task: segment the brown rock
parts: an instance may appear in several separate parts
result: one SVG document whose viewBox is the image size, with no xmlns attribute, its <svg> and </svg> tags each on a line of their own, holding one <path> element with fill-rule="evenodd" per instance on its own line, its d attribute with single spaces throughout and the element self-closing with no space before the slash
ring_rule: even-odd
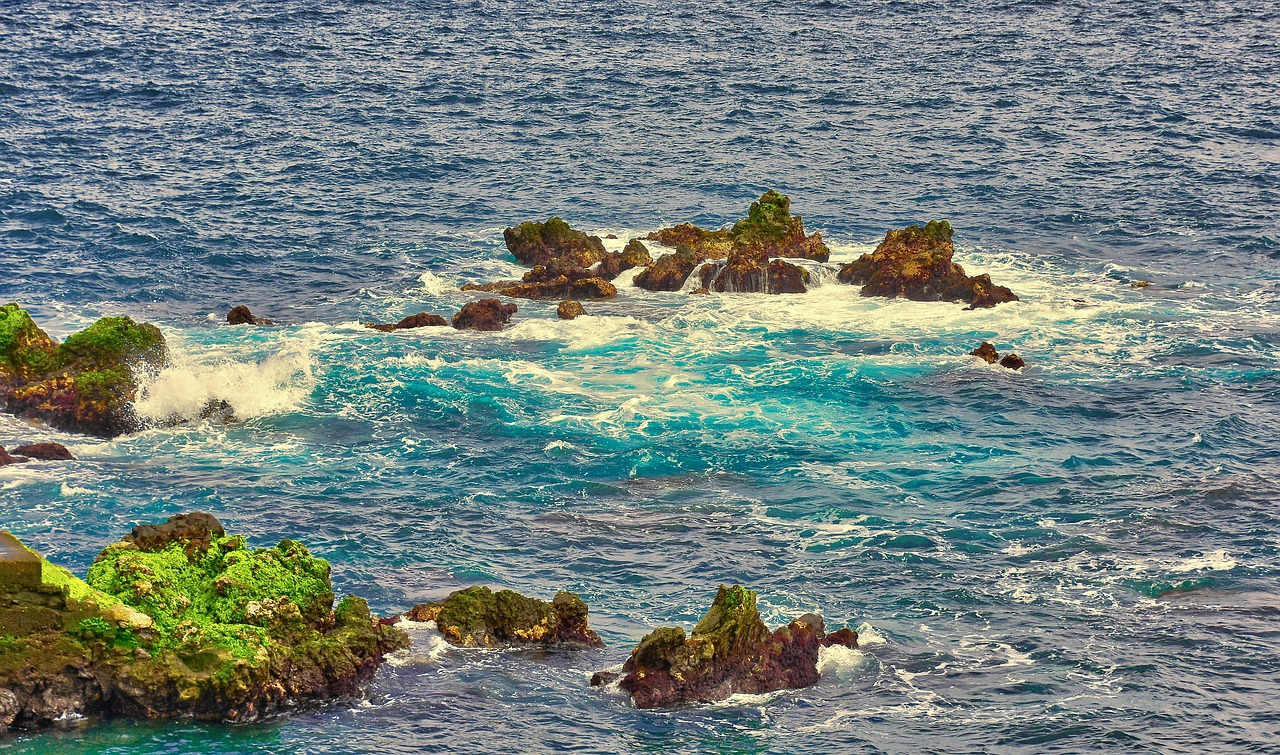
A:
<svg viewBox="0 0 1280 755">
<path fill-rule="evenodd" d="M 652 291 L 679 291 L 693 270 L 707 258 L 687 247 L 681 247 L 674 253 L 663 255 L 635 277 L 634 282 L 636 286 Z"/>
<path fill-rule="evenodd" d="M 10 455 L 4 448 L 0 447 L 0 467 L 23 462 L 28 461 L 28 459 L 20 456 L 16 458 Z"/>
<path fill-rule="evenodd" d="M 558 305 L 557 314 L 560 319 L 570 320 L 586 314 L 582 304 L 574 300 L 565 300 Z"/>
<path fill-rule="evenodd" d="M 1000 361 L 999 364 L 1003 367 L 1014 370 L 1022 369 L 1025 365 L 1024 360 L 1014 353 L 1006 354 Z"/>
<path fill-rule="evenodd" d="M 459 329 L 470 329 L 484 331 L 496 331 L 501 330 L 518 308 L 513 304 L 504 303 L 497 299 L 492 298 L 466 303 L 452 319 L 453 327 Z"/>
<path fill-rule="evenodd" d="M 502 281 L 484 284 L 468 284 L 462 287 L 464 291 L 481 291 L 500 294 L 513 298 L 545 299 L 564 298 L 582 298 L 599 299 L 617 295 L 616 287 L 591 270 L 563 260 L 555 260 L 543 265 L 538 265 L 524 275 L 522 281 Z"/>
<path fill-rule="evenodd" d="M 175 515 L 162 524 L 144 524 L 135 526 L 131 533 L 122 538 L 122 542 L 130 543 L 139 550 L 149 552 L 160 552 L 173 542 L 182 542 L 189 557 L 195 552 L 207 551 L 213 539 L 225 536 L 225 530 L 217 518 L 207 513 L 194 512 Z"/>
<path fill-rule="evenodd" d="M 492 648 L 516 645 L 571 647 L 603 647 L 604 643 L 588 625 L 588 607 L 576 594 L 561 591 L 550 603 L 527 597 L 510 590 L 492 591 L 484 586 L 474 586 L 449 594 L 445 600 L 416 606 L 404 615 L 413 621 L 436 621 L 437 628 L 449 643 L 463 647 L 485 647 Z"/>
<path fill-rule="evenodd" d="M 772 294 L 795 293 L 805 293 L 809 275 L 808 270 L 780 259 L 769 260 L 765 253 L 744 247 L 740 247 L 731 252 L 727 261 L 721 264 L 708 264 L 703 266 L 701 274 L 703 288 L 719 292 L 767 293 Z"/>
<path fill-rule="evenodd" d="M 554 260 L 566 261 L 580 267 L 587 267 L 601 260 L 606 253 L 601 239 L 573 229 L 559 217 L 552 217 L 544 223 L 526 222 L 514 227 L 507 228 L 504 232 L 504 239 L 508 248 L 518 261 L 526 265 L 544 265 Z"/>
<path fill-rule="evenodd" d="M 21 445 L 12 449 L 10 453 L 42 460 L 74 460 L 75 458 L 66 447 L 61 444 L 52 442 L 37 443 Z"/>
<path fill-rule="evenodd" d="M 647 248 L 637 239 L 631 239 L 621 252 L 607 253 L 599 266 L 599 276 L 611 281 L 625 270 L 651 265 L 653 261 Z"/>
<path fill-rule="evenodd" d="M 424 312 L 411 315 L 394 324 L 364 323 L 365 327 L 384 332 L 391 332 L 396 330 L 448 325 L 447 321 L 439 315 Z"/>
<path fill-rule="evenodd" d="M 968 353 L 971 355 L 980 357 L 989 364 L 993 364 L 999 361 L 1000 356 L 993 345 L 988 342 L 984 341 L 978 348 Z"/>
<path fill-rule="evenodd" d="M 228 324 L 235 325 L 250 324 L 264 326 L 272 325 L 276 324 L 270 319 L 257 317 L 253 315 L 247 306 L 243 305 L 238 305 L 230 310 L 227 315 Z"/>
</svg>

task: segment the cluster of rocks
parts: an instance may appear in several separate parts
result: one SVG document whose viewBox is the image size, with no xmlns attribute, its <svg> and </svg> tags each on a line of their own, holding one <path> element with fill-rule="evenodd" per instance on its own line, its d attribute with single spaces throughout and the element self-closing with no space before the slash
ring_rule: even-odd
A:
<svg viewBox="0 0 1280 755">
<path fill-rule="evenodd" d="M 67 448 L 61 444 L 53 442 L 41 442 L 37 443 L 22 444 L 7 450 L 0 446 L 0 466 L 18 463 L 23 463 L 33 460 L 57 461 L 74 460 L 75 458 Z"/>
<path fill-rule="evenodd" d="M 972 350 L 969 354 L 981 358 L 988 364 L 998 364 L 1003 367 L 1013 370 L 1019 370 L 1025 366 L 1024 360 L 1015 353 L 1010 352 L 1002 357 L 991 343 L 985 341 L 976 349 Z"/>
<path fill-rule="evenodd" d="M 488 331 L 502 330 L 517 310 L 516 305 L 490 298 L 467 303 L 449 321 L 437 314 L 422 312 L 408 316 L 395 323 L 385 323 L 365 322 L 365 327 L 382 332 L 388 332 L 425 327 L 439 327 L 451 325 L 455 328 Z M 239 305 L 228 312 L 227 321 L 233 325 L 274 325 L 275 321 L 254 316 L 246 306 Z"/>
<path fill-rule="evenodd" d="M 273 548 L 250 549 L 241 535 L 230 535 L 213 515 L 191 512 L 157 524 L 143 524 L 99 554 L 83 580 L 40 557 L 7 532 L 0 532 L 0 624 L 6 632 L 0 645 L 0 728 L 36 728 L 70 716 L 180 717 L 239 722 L 256 720 L 308 700 L 324 701 L 358 694 L 389 654 L 411 644 L 399 621 L 433 622 L 444 641 L 462 648 L 530 647 L 566 650 L 601 648 L 605 644 L 588 623 L 589 608 L 578 595 L 563 591 L 547 602 L 511 591 L 472 586 L 388 620 L 373 617 L 365 600 L 351 595 L 335 603 L 328 562 L 312 556 L 303 544 L 286 539 Z M 593 686 L 615 681 L 642 708 L 714 701 L 733 695 L 802 687 L 818 681 L 818 649 L 831 644 L 857 647 L 857 633 L 845 628 L 827 635 L 821 618 L 809 613 L 771 632 L 760 618 L 754 591 L 721 585 L 709 611 L 687 637 L 681 627 L 660 628 L 641 639 L 620 673 L 599 672 L 591 680 Z"/>
</svg>

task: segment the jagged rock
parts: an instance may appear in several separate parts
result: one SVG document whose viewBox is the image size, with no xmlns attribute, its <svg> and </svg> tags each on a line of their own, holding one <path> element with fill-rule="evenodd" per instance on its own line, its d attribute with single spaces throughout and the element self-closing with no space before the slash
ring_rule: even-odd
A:
<svg viewBox="0 0 1280 755">
<path fill-rule="evenodd" d="M 467 284 L 461 289 L 465 291 L 481 291 L 500 294 L 513 298 L 548 299 L 571 297 L 598 299 L 616 295 L 617 291 L 613 284 L 602 278 L 596 272 L 562 260 L 555 260 L 544 265 L 538 265 L 524 275 L 522 281 L 502 281 L 484 284 Z"/>
<path fill-rule="evenodd" d="M 397 330 L 449 325 L 447 321 L 440 315 L 423 312 L 408 316 L 394 324 L 364 323 L 365 327 L 383 332 L 391 332 Z"/>
<path fill-rule="evenodd" d="M 984 341 L 978 348 L 968 353 L 971 355 L 980 357 L 989 364 L 993 364 L 999 361 L 1000 356 L 994 346 L 988 342 Z"/>
<path fill-rule="evenodd" d="M 717 701 L 736 693 L 759 693 L 806 686 L 818 681 L 818 652 L 826 637 L 822 619 L 809 613 L 771 633 L 760 618 L 754 592 L 738 586 L 721 586 L 708 613 L 701 619 L 687 638 L 682 627 L 669 627 L 656 630 L 642 639 L 624 665 L 625 675 L 620 684 L 639 708 Z M 831 635 L 830 644 L 844 644 L 857 635 L 851 632 Z"/>
<path fill-rule="evenodd" d="M 264 326 L 275 325 L 274 321 L 253 315 L 247 306 L 243 305 L 238 305 L 230 310 L 227 315 L 227 320 L 230 325 L 241 325 L 246 324 Z"/>
<path fill-rule="evenodd" d="M 825 647 L 836 645 L 852 649 L 856 649 L 858 645 L 858 633 L 855 631 L 846 627 L 829 634 L 823 639 L 821 644 Z"/>
<path fill-rule="evenodd" d="M 804 231 L 802 217 L 790 215 L 790 198 L 770 189 L 750 206 L 747 217 L 728 228 L 710 232 L 687 222 L 651 233 L 647 239 L 669 246 L 677 247 L 685 246 L 704 259 L 727 258 L 732 250 L 744 248 L 763 254 L 766 259 L 778 257 L 805 258 L 825 263 L 829 258 L 829 251 L 818 232 L 807 236 Z"/>
<path fill-rule="evenodd" d="M 623 272 L 632 268 L 648 266 L 653 262 L 647 247 L 638 239 L 631 239 L 621 252 L 606 253 L 599 266 L 599 273 L 601 277 L 611 281 Z"/>
<path fill-rule="evenodd" d="M 601 260 L 606 253 L 601 239 L 573 229 L 560 217 L 552 217 L 544 223 L 528 222 L 504 230 L 504 239 L 508 248 L 518 261 L 526 265 L 544 265 L 554 260 L 567 261 L 579 267 L 587 267 Z"/>
<path fill-rule="evenodd" d="M 994 285 L 987 274 L 972 277 L 966 276 L 963 267 L 953 262 L 953 230 L 947 221 L 931 221 L 924 226 L 912 225 L 904 229 L 890 231 L 874 251 L 843 267 L 837 277 L 841 283 L 862 285 L 862 296 L 901 297 L 919 301 L 962 301 L 969 304 L 969 309 L 992 307 L 999 303 L 1019 300 L 1007 287 Z"/>
<path fill-rule="evenodd" d="M 703 287 L 711 291 L 778 294 L 789 293 L 805 293 L 809 275 L 807 270 L 781 259 L 769 260 L 764 253 L 748 247 L 737 247 L 723 264 L 703 264 L 701 275 Z"/>
<path fill-rule="evenodd" d="M 682 246 L 674 253 L 662 255 L 644 270 L 635 276 L 634 285 L 652 291 L 679 291 L 693 270 L 707 258 L 686 245 Z"/>
<path fill-rule="evenodd" d="M 582 304 L 574 300 L 567 300 L 560 303 L 557 309 L 557 314 L 559 318 L 568 320 L 586 314 Z"/>
<path fill-rule="evenodd" d="M 491 648 L 515 645 L 527 645 L 573 647 L 602 647 L 604 643 L 588 625 L 588 607 L 576 594 L 560 591 L 550 603 L 527 597 L 510 590 L 494 592 L 484 586 L 473 586 L 450 594 L 444 601 L 418 605 L 404 615 L 413 621 L 434 621 L 443 637 L 452 644 L 463 647 L 484 647 Z"/>
<path fill-rule="evenodd" d="M 331 699 L 356 694 L 381 664 L 384 654 L 409 644 L 402 630 L 374 622 L 363 599 L 348 596 L 335 606 L 327 562 L 313 557 L 301 544 L 286 539 L 272 549 L 248 550 L 243 537 L 223 535 L 215 519 L 192 515 L 180 521 L 208 525 L 171 529 L 168 541 L 140 551 L 136 536 L 107 547 L 98 556 L 84 581 L 26 551 L 39 564 L 39 585 L 0 583 L 0 622 L 7 636 L 0 646 L 0 721 L 17 728 L 35 728 L 71 715 L 170 718 L 189 716 L 200 720 L 251 721 L 290 708 L 295 701 Z"/>
<path fill-rule="evenodd" d="M 121 540 L 121 544 L 129 544 L 138 550 L 146 552 L 161 552 L 174 542 L 182 542 L 191 556 L 196 550 L 202 553 L 208 550 L 213 541 L 226 536 L 225 530 L 217 518 L 212 515 L 201 512 L 175 515 L 162 524 L 143 524 L 135 526 L 132 531 Z"/>
<path fill-rule="evenodd" d="M 501 330 L 518 309 L 516 305 L 504 303 L 497 299 L 484 299 L 465 304 L 461 309 L 452 319 L 452 327 L 459 329 L 471 329 L 483 331 L 496 331 Z"/>
<path fill-rule="evenodd" d="M 134 370 L 158 370 L 168 360 L 164 337 L 154 325 L 137 323 L 127 317 L 103 317 L 85 330 L 69 336 L 63 344 L 57 344 L 33 324 L 28 314 L 14 303 L 0 308 L 0 397 L 8 411 L 19 416 L 42 420 L 62 430 L 112 437 L 139 429 L 142 425 L 131 408 L 138 389 Z"/>
<path fill-rule="evenodd" d="M 67 448 L 61 444 L 52 442 L 42 442 L 44 443 L 24 444 L 11 449 L 10 453 L 40 460 L 74 460 L 75 458 Z"/>
<path fill-rule="evenodd" d="M 730 229 L 711 231 L 686 222 L 650 233 L 646 238 L 662 245 L 678 249 L 685 247 L 703 260 L 726 258 L 733 247 L 733 241 L 730 235 Z"/>
<path fill-rule="evenodd" d="M 1010 353 L 1001 358 L 999 364 L 1003 367 L 1014 370 L 1022 369 L 1025 365 L 1025 361 L 1015 353 Z"/>
</svg>

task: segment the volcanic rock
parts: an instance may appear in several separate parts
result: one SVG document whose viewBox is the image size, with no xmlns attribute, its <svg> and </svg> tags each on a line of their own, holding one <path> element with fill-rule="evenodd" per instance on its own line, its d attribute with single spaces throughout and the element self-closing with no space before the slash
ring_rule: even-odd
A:
<svg viewBox="0 0 1280 755">
<path fill-rule="evenodd" d="M 240 325 L 244 324 L 264 326 L 275 325 L 274 321 L 266 318 L 261 318 L 253 315 L 247 306 L 243 305 L 238 305 L 230 310 L 227 315 L 227 320 L 230 325 Z"/>
<path fill-rule="evenodd" d="M 504 303 L 497 299 L 490 298 L 467 303 L 461 309 L 452 319 L 452 327 L 459 329 L 470 329 L 484 331 L 495 331 L 502 330 L 504 326 L 518 309 L 516 305 Z"/>
<path fill-rule="evenodd" d="M 749 247 L 736 247 L 723 264 L 707 264 L 702 267 L 701 278 L 703 287 L 711 291 L 779 294 L 786 293 L 805 293 L 809 275 L 808 270 L 781 259 L 769 260 L 765 253 Z"/>
<path fill-rule="evenodd" d="M 825 263 L 829 257 L 829 251 L 818 232 L 807 236 L 804 231 L 802 217 L 790 215 L 790 198 L 770 189 L 751 205 L 746 218 L 725 229 L 710 231 L 685 223 L 651 233 L 647 238 L 670 247 L 686 246 L 704 259 L 727 258 L 733 249 L 746 248 L 763 254 L 766 259 L 778 257 L 804 258 Z"/>
<path fill-rule="evenodd" d="M 392 324 L 364 323 L 365 327 L 383 332 L 390 332 L 398 330 L 437 326 L 447 326 L 449 322 L 439 315 L 424 312 L 408 316 L 396 323 Z"/>
<path fill-rule="evenodd" d="M 588 625 L 588 607 L 576 594 L 562 591 L 550 603 L 525 596 L 510 590 L 492 591 L 484 586 L 473 586 L 451 594 L 442 601 L 418 605 L 404 615 L 413 621 L 436 621 L 437 628 L 449 643 L 462 647 L 493 648 L 516 645 L 531 645 L 579 648 L 586 647 L 601 647 L 605 644 Z"/>
<path fill-rule="evenodd" d="M 466 284 L 461 290 L 491 292 L 514 298 L 546 299 L 563 298 L 589 298 L 598 299 L 616 295 L 617 291 L 613 285 L 593 271 L 564 260 L 554 260 L 544 265 L 538 265 L 524 275 L 522 281 L 501 281 L 484 284 Z"/>
<path fill-rule="evenodd" d="M 567 261 L 579 267 L 589 267 L 602 259 L 606 253 L 601 239 L 573 229 L 560 217 L 551 217 L 545 223 L 527 222 L 504 230 L 504 239 L 508 248 L 520 263 L 530 266 L 547 264 L 554 260 Z"/>
<path fill-rule="evenodd" d="M 585 314 L 585 310 L 580 302 L 573 300 L 566 300 L 561 302 L 557 309 L 557 314 L 560 319 L 570 320 Z"/>
<path fill-rule="evenodd" d="M 862 285 L 861 294 L 867 296 L 901 297 L 919 301 L 962 301 L 969 304 L 969 309 L 992 307 L 999 303 L 1019 300 L 1007 287 L 994 285 L 987 274 L 968 278 L 962 266 L 951 261 L 955 249 L 952 242 L 953 230 L 947 221 L 931 221 L 924 226 L 912 225 L 904 229 L 890 231 L 874 251 L 843 267 L 837 277 L 841 283 Z"/>
<path fill-rule="evenodd" d="M 15 457 L 10 455 L 4 448 L 0 447 L 0 467 L 29 461 L 28 457 L 19 456 Z"/>
<path fill-rule="evenodd" d="M 697 266 L 708 258 L 686 246 L 680 246 L 676 252 L 663 255 L 634 277 L 634 285 L 652 291 L 679 291 L 689 276 Z"/>
<path fill-rule="evenodd" d="M 40 460 L 74 460 L 75 458 L 67 448 L 61 444 L 52 442 L 37 443 L 21 445 L 11 449 L 10 453 Z"/>
<path fill-rule="evenodd" d="M 1025 365 L 1024 360 L 1015 353 L 1010 353 L 1001 358 L 999 363 L 1001 366 L 1009 369 L 1016 370 L 1022 369 Z"/>
<path fill-rule="evenodd" d="M 626 270 L 650 265 L 653 261 L 647 248 L 639 239 L 631 239 L 621 252 L 606 253 L 599 266 L 599 275 L 607 280 L 612 280 Z"/>
<path fill-rule="evenodd" d="M 993 364 L 999 361 L 1000 356 L 994 346 L 988 342 L 984 341 L 978 348 L 970 352 L 970 355 L 977 356 L 981 358 L 989 364 Z"/>
<path fill-rule="evenodd" d="M 827 637 L 821 618 L 810 613 L 770 633 L 758 614 L 755 592 L 739 587 L 721 586 L 708 613 L 701 619 L 687 638 L 682 627 L 669 627 L 656 630 L 642 639 L 623 666 L 625 673 L 619 687 L 631 695 L 638 708 L 645 708 L 722 700 L 735 693 L 762 693 L 780 689 L 805 687 L 818 681 L 818 651 Z M 851 635 L 856 646 L 856 633 L 832 635 L 831 644 L 845 644 Z"/>
</svg>

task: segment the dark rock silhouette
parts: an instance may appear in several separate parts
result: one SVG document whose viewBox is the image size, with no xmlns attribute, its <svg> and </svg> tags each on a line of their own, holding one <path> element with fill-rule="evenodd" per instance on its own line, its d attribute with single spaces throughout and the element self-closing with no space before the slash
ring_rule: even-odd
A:
<svg viewBox="0 0 1280 755">
<path fill-rule="evenodd" d="M 392 332 L 398 330 L 448 325 L 448 321 L 439 315 L 424 312 L 408 316 L 396 323 L 392 324 L 364 323 L 365 327 L 383 332 Z"/>
<path fill-rule="evenodd" d="M 576 594 L 561 591 L 549 602 L 529 598 L 511 590 L 501 590 L 496 593 L 484 586 L 473 586 L 451 594 L 442 601 L 418 605 L 405 614 L 411 621 L 436 621 L 437 628 L 449 643 L 463 647 L 485 647 L 492 648 L 517 645 L 572 647 L 601 647 L 605 644 L 588 625 L 588 607 Z"/>
<path fill-rule="evenodd" d="M 18 446 L 10 450 L 12 454 L 25 456 L 33 459 L 48 460 L 74 460 L 75 458 L 67 448 L 61 444 L 52 442 L 41 442 L 43 443 L 26 444 Z"/>
<path fill-rule="evenodd" d="M 496 331 L 501 330 L 518 309 L 516 305 L 504 303 L 497 299 L 484 299 L 465 304 L 461 309 L 452 319 L 452 327 L 459 329 L 470 329 L 484 331 Z"/>
<path fill-rule="evenodd" d="M 238 305 L 230 310 L 227 315 L 227 320 L 230 325 L 241 325 L 245 324 L 265 326 L 274 325 L 274 321 L 253 315 L 247 306 L 243 305 Z"/>
</svg>

